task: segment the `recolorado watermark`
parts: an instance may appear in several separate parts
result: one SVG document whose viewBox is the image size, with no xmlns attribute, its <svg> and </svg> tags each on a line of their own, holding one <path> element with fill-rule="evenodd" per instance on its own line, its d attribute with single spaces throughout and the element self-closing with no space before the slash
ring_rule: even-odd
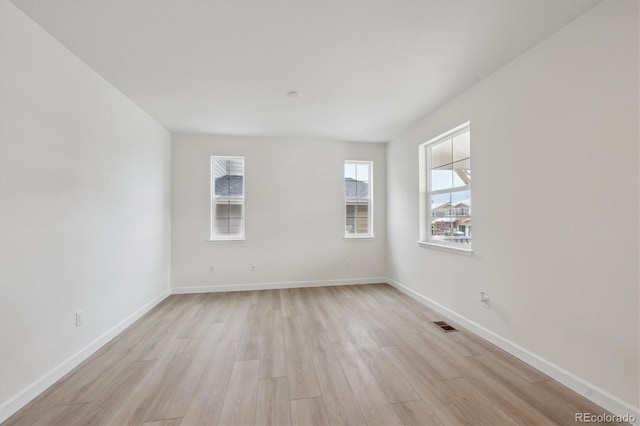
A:
<svg viewBox="0 0 640 426">
<path fill-rule="evenodd" d="M 575 413 L 575 423 L 633 423 L 636 421 L 636 417 L 633 415 L 628 413 L 623 415 L 609 414 L 604 413 L 600 414 L 586 413 Z"/>
</svg>

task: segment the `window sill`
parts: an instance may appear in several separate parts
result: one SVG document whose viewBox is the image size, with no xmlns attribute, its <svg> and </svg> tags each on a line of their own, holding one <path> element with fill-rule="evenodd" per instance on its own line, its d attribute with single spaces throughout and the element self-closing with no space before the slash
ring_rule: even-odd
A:
<svg viewBox="0 0 640 426">
<path fill-rule="evenodd" d="M 468 249 L 457 247 L 450 246 L 434 243 L 428 242 L 418 241 L 418 245 L 425 248 L 431 248 L 440 250 L 445 251 L 453 252 L 457 254 L 469 256 L 473 255 L 473 249 Z"/>
<path fill-rule="evenodd" d="M 227 239 L 210 239 L 206 241 L 210 243 L 227 242 L 233 242 L 246 241 L 246 238 L 229 238 Z"/>
<path fill-rule="evenodd" d="M 371 240 L 375 238 L 373 235 L 355 236 L 346 236 L 346 234 L 343 238 L 346 240 Z"/>
</svg>

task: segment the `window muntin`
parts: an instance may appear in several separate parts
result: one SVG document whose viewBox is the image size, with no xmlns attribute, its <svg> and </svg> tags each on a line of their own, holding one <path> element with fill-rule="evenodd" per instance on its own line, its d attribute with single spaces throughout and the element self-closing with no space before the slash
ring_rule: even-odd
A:
<svg viewBox="0 0 640 426">
<path fill-rule="evenodd" d="M 345 161 L 344 168 L 345 221 L 345 238 L 354 238 L 373 237 L 372 193 L 373 184 L 372 179 L 372 173 L 373 163 L 370 161 Z"/>
<path fill-rule="evenodd" d="M 244 222 L 245 214 L 244 193 L 245 182 L 244 175 L 244 157 L 211 156 L 211 240 L 241 240 L 245 238 Z"/>
<path fill-rule="evenodd" d="M 421 145 L 419 150 L 420 156 L 420 182 L 421 230 L 420 241 L 424 242 L 470 250 L 472 238 L 471 213 L 471 169 L 470 126 L 468 122 L 450 131 Z"/>
</svg>

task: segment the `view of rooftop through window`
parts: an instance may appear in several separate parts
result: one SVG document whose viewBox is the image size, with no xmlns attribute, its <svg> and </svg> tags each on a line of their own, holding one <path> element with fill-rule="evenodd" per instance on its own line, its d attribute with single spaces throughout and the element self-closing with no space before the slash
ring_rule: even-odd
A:
<svg viewBox="0 0 640 426">
<path fill-rule="evenodd" d="M 224 239 L 244 239 L 244 157 L 217 157 L 213 156 L 211 160 L 212 176 L 212 217 L 211 240 Z"/>
<path fill-rule="evenodd" d="M 468 123 L 440 136 L 420 146 L 421 164 L 421 189 L 424 199 L 421 203 L 422 209 L 421 241 L 470 248 L 472 237 L 471 214 L 471 169 L 470 128 Z"/>
<path fill-rule="evenodd" d="M 471 240 L 471 171 L 470 132 L 468 127 L 429 146 L 430 168 L 429 179 L 430 183 L 431 239 L 452 242 L 470 244 Z"/>
<path fill-rule="evenodd" d="M 372 229 L 371 204 L 371 185 L 372 163 L 367 161 L 345 161 L 344 172 L 345 212 L 345 236 L 350 237 L 369 237 L 373 236 Z"/>
</svg>

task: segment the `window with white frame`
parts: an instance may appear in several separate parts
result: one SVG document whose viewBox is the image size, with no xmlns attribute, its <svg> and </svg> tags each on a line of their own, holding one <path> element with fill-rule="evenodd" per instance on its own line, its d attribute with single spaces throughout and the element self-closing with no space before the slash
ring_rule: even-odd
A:
<svg viewBox="0 0 640 426">
<path fill-rule="evenodd" d="M 372 191 L 373 187 L 372 176 L 373 163 L 370 161 L 345 161 L 344 170 L 345 217 L 345 238 L 360 238 L 373 237 L 373 203 Z"/>
<path fill-rule="evenodd" d="M 420 228 L 420 242 L 462 249 L 471 250 L 472 237 L 471 176 L 470 123 L 467 122 L 419 146 L 420 168 L 420 215 L 421 219 Z"/>
<path fill-rule="evenodd" d="M 245 218 L 244 196 L 245 192 L 244 167 L 244 157 L 211 156 L 211 240 L 241 240 L 245 238 L 244 226 Z"/>
</svg>

